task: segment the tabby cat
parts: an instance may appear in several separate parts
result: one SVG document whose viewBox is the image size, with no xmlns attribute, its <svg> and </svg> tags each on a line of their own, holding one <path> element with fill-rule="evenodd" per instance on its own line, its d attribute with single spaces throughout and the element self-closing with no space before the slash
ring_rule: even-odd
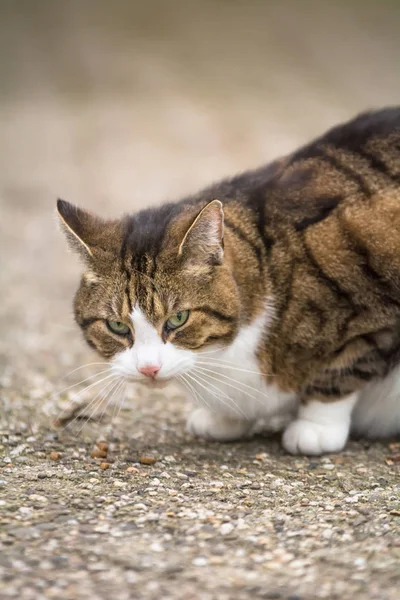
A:
<svg viewBox="0 0 400 600">
<path fill-rule="evenodd" d="M 345 446 L 350 431 L 373 437 L 393 436 L 400 432 L 400 107 L 366 113 L 334 129 L 298 151 L 263 168 L 223 181 L 189 198 L 107 222 L 60 199 L 57 206 L 62 225 L 72 248 L 80 254 L 86 266 L 74 303 L 76 319 L 89 345 L 110 361 L 114 373 L 123 379 L 157 385 L 177 377 L 188 389 L 199 405 L 188 420 L 188 430 L 199 437 L 223 441 L 234 440 L 253 433 L 262 422 L 286 421 L 282 444 L 289 453 L 313 455 L 339 451 Z"/>
</svg>

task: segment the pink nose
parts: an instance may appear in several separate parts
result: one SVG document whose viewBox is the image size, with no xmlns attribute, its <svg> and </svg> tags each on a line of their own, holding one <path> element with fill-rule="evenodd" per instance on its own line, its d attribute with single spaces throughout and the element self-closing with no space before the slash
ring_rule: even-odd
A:
<svg viewBox="0 0 400 600">
<path fill-rule="evenodd" d="M 138 368 L 138 371 L 148 377 L 156 378 L 155 377 L 161 368 L 158 366 L 146 366 Z"/>
</svg>

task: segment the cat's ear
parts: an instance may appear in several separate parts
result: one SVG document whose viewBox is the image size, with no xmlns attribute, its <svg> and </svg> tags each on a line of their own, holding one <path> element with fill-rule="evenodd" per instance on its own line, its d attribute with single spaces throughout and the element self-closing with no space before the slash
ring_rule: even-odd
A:
<svg viewBox="0 0 400 600">
<path fill-rule="evenodd" d="M 57 202 L 57 209 L 62 228 L 67 238 L 68 243 L 72 250 L 77 252 L 85 262 L 89 261 L 93 256 L 93 246 L 99 230 L 104 223 L 101 219 L 84 210 L 77 207 L 63 200 L 59 199 Z"/>
<path fill-rule="evenodd" d="M 180 245 L 178 253 L 184 260 L 190 264 L 197 264 L 220 265 L 223 261 L 224 216 L 222 203 L 218 200 L 213 200 L 203 208 L 187 231 Z"/>
</svg>

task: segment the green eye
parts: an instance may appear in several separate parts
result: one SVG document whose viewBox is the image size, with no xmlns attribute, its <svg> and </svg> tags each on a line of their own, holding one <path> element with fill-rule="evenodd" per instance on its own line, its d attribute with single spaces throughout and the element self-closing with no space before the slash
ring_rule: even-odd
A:
<svg viewBox="0 0 400 600">
<path fill-rule="evenodd" d="M 107 320 L 106 323 L 108 328 L 114 333 L 118 335 L 126 335 L 130 330 L 128 326 L 123 323 L 119 321 L 117 321 Z"/>
<path fill-rule="evenodd" d="M 188 320 L 189 316 L 189 310 L 184 310 L 186 311 L 180 311 L 178 312 L 174 315 L 169 318 L 166 324 L 169 329 L 174 329 L 178 328 L 184 324 Z"/>
</svg>

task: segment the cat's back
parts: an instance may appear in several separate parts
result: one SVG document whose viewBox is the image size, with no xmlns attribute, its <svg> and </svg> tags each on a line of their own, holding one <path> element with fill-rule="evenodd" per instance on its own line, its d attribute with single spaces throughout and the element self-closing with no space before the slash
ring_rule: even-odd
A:
<svg viewBox="0 0 400 600">
<path fill-rule="evenodd" d="M 395 107 L 372 112 L 363 113 L 354 119 L 344 124 L 335 127 L 309 145 L 301 149 L 292 156 L 291 165 L 301 164 L 306 159 L 319 159 L 322 171 L 325 161 L 325 167 L 333 169 L 346 178 L 347 184 L 345 190 L 357 187 L 357 192 L 368 196 L 388 187 L 400 184 L 400 107 Z"/>
<path fill-rule="evenodd" d="M 320 159 L 322 167 L 324 162 L 343 174 L 351 181 L 355 182 L 363 193 L 368 194 L 395 183 L 400 184 L 400 106 L 361 114 L 351 121 L 333 128 L 310 144 L 302 148 L 293 154 L 289 165 L 297 165 L 305 160 Z"/>
<path fill-rule="evenodd" d="M 351 189 L 351 184 L 357 184 L 363 193 L 370 192 L 394 182 L 400 184 L 400 106 L 374 111 L 366 112 L 347 122 L 333 127 L 324 134 L 287 156 L 278 159 L 260 168 L 242 173 L 230 179 L 226 179 L 203 190 L 195 198 L 203 197 L 207 201 L 215 197 L 227 202 L 234 200 L 256 207 L 265 202 L 272 204 L 275 194 L 279 194 L 279 200 L 285 210 L 284 196 L 288 194 L 296 201 L 307 184 L 319 185 L 325 176 L 325 190 L 328 194 L 333 187 L 328 176 L 334 174 L 347 189 Z M 306 194 L 300 199 L 306 205 Z"/>
<path fill-rule="evenodd" d="M 396 136 L 398 140 L 400 133 L 400 107 L 392 107 L 374 111 L 365 112 L 346 122 L 338 125 L 332 128 L 309 144 L 304 146 L 293 154 L 293 161 L 311 155 L 312 157 L 314 151 L 328 145 L 350 151 L 359 152 L 373 140 L 381 140 L 391 137 L 394 143 Z"/>
<path fill-rule="evenodd" d="M 400 107 L 365 113 L 346 123 L 335 127 L 320 137 L 295 152 L 281 163 L 281 168 L 272 173 L 267 181 L 249 194 L 248 205 L 256 211 L 264 211 L 265 223 L 272 222 L 274 227 L 281 222 L 300 231 L 325 219 L 336 210 L 343 210 L 345 206 L 359 202 L 364 204 L 367 199 L 381 195 L 400 203 Z"/>
</svg>

